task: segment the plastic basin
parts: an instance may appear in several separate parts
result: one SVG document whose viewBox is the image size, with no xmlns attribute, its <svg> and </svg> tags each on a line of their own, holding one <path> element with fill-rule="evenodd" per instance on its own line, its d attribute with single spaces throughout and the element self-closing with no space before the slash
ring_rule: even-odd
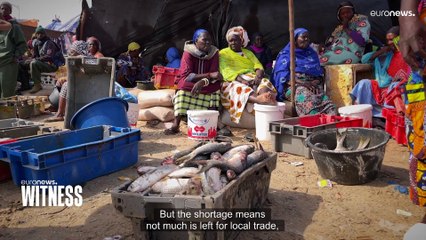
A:
<svg viewBox="0 0 426 240">
<path fill-rule="evenodd" d="M 390 138 L 389 134 L 384 131 L 375 129 L 359 128 L 348 128 L 347 136 L 344 143 L 346 147 L 351 147 L 356 149 L 362 136 L 370 138 L 370 142 L 367 148 L 358 150 L 338 151 L 322 149 L 314 145 L 317 143 L 322 143 L 326 145 L 328 149 L 335 149 L 336 145 L 336 129 L 330 129 L 318 131 L 313 133 L 306 139 L 306 143 L 312 150 L 312 154 L 318 168 L 320 175 L 325 179 L 329 179 L 337 183 L 345 185 L 354 185 L 367 183 L 375 179 L 378 175 L 384 157 L 386 145 Z"/>
<path fill-rule="evenodd" d="M 107 97 L 95 101 L 88 104 L 75 113 L 70 122 L 71 129 L 79 129 L 97 126 L 102 125 L 108 125 L 117 127 L 121 127 L 125 128 L 130 127 L 127 115 L 128 106 L 127 102 L 119 98 L 111 97 Z"/>
</svg>

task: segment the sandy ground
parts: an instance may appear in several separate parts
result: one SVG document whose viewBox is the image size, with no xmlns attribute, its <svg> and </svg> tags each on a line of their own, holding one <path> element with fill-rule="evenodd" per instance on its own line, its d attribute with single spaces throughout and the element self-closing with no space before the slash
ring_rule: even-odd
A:
<svg viewBox="0 0 426 240">
<path fill-rule="evenodd" d="M 391 140 L 387 145 L 385 157 L 381 171 L 377 179 L 367 184 L 355 186 L 347 186 L 334 184 L 332 188 L 318 188 L 317 181 L 321 179 L 314 160 L 279 152 L 276 170 L 272 172 L 267 206 L 271 206 L 273 218 L 285 220 L 286 228 L 284 232 L 242 232 L 237 239 L 299 239 L 332 240 L 336 239 L 379 240 L 401 239 L 408 228 L 421 220 L 426 211 L 410 203 L 409 197 L 394 190 L 394 186 L 388 183 L 392 181 L 404 186 L 408 185 L 407 159 L 408 155 L 407 149 Z M 116 235 L 121 235 L 123 239 L 133 239 L 133 230 L 129 220 L 113 209 L 109 192 L 113 188 L 123 183 L 118 177 L 137 177 L 134 166 L 121 171 L 89 181 L 83 188 L 84 204 L 80 207 L 22 207 L 20 188 L 14 185 L 12 181 L 0 183 L 0 239 L 102 239 Z M 147 128 L 144 122 L 138 122 L 143 139 L 139 144 L 139 161 L 137 165 L 157 165 L 165 157 L 172 154 L 173 150 L 182 150 L 195 143 L 183 134 L 175 136 L 167 136 L 162 133 L 163 124 L 155 128 Z M 241 143 L 248 130 L 233 129 L 235 143 Z M 397 214 L 397 208 L 409 212 L 413 215 L 408 217 Z M 288 163 L 302 161 L 304 166 L 293 166 Z M 272 151 L 270 142 L 262 142 L 266 149 Z M 34 120 L 42 120 L 48 116 L 42 116 Z M 181 129 L 184 133 L 187 127 L 183 125 Z M 61 123 L 50 124 L 62 127 Z"/>
</svg>

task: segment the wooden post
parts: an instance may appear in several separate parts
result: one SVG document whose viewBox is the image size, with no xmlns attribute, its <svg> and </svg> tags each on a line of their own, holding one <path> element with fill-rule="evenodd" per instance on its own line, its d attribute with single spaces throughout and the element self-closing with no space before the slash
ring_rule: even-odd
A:
<svg viewBox="0 0 426 240">
<path fill-rule="evenodd" d="M 295 110 L 295 47 L 294 26 L 294 4 L 293 0 L 288 0 L 289 21 L 289 25 L 290 45 L 290 77 L 291 91 L 291 95 L 292 111 L 294 114 Z"/>
</svg>

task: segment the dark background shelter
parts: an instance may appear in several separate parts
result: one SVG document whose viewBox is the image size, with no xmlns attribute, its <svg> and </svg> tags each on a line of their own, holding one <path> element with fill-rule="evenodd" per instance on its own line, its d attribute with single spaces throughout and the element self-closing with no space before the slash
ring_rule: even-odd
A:
<svg viewBox="0 0 426 240">
<path fill-rule="evenodd" d="M 162 0 L 155 1 L 147 0 L 134 1 L 130 0 L 119 1 L 109 0 L 93 0 L 91 9 L 84 0 L 81 21 L 77 33 L 80 39 L 85 39 L 90 36 L 95 36 L 102 42 L 102 51 L 105 55 L 114 57 L 127 50 L 127 46 L 130 42 L 135 41 L 141 44 L 145 50 L 144 57 L 149 66 L 161 61 L 168 47 L 174 46 L 181 50 L 185 41 L 192 39 L 193 32 L 199 28 L 204 28 L 210 31 L 214 40 L 214 44 L 220 48 L 226 47 L 225 34 L 229 27 L 241 25 L 246 28 L 249 34 L 260 32 L 264 33 L 266 44 L 271 48 L 273 53 L 277 54 L 289 41 L 288 23 L 288 2 L 284 0 Z M 300 27 L 307 28 L 310 32 L 312 41 L 318 43 L 324 42 L 338 24 L 336 13 L 337 7 L 341 0 L 323 0 L 319 1 L 297 0 L 294 4 L 295 28 Z M 385 33 L 391 26 L 397 24 L 396 18 L 371 16 L 370 12 L 384 10 L 399 9 L 400 0 L 391 0 L 387 1 L 379 0 L 353 0 L 357 12 L 368 16 L 372 27 L 371 35 L 379 39 L 384 39 Z"/>
</svg>

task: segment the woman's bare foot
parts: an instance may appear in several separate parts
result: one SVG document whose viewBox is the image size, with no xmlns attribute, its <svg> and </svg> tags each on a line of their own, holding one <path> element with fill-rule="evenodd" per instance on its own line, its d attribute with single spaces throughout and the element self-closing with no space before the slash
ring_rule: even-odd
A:
<svg viewBox="0 0 426 240">
<path fill-rule="evenodd" d="M 257 102 L 258 104 L 271 105 L 275 105 L 276 103 L 275 96 L 271 92 L 268 92 L 261 94 L 256 97 Z"/>
</svg>

